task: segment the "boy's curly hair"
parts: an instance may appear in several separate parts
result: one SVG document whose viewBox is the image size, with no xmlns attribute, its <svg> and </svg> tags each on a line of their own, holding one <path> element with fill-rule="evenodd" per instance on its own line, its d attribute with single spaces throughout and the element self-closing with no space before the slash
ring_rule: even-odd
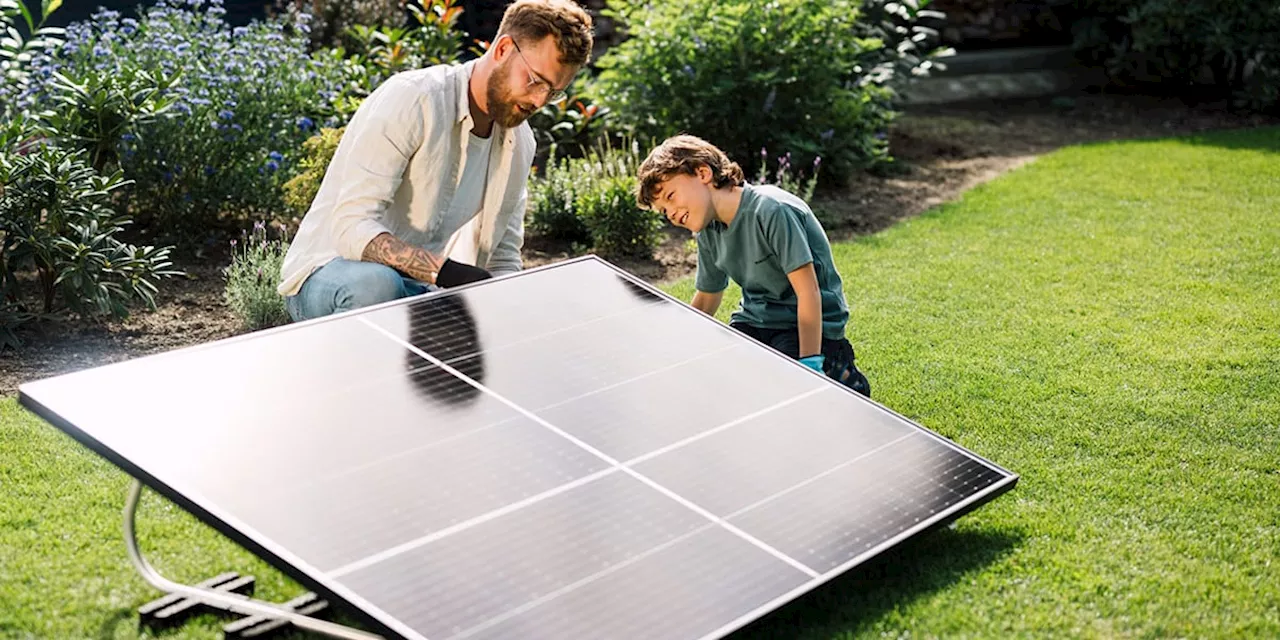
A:
<svg viewBox="0 0 1280 640">
<path fill-rule="evenodd" d="M 650 209 L 659 184 L 677 174 L 696 175 L 699 167 L 706 166 L 711 170 L 713 186 L 717 188 L 743 185 L 745 181 L 744 173 L 738 164 L 730 160 L 719 148 L 704 140 L 692 135 L 683 134 L 668 138 L 651 151 L 638 170 L 636 198 L 640 208 Z"/>
</svg>

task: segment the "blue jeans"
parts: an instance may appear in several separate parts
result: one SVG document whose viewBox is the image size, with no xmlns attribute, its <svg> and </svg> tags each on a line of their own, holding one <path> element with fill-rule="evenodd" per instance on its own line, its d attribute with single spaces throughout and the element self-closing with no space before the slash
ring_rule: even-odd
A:
<svg viewBox="0 0 1280 640">
<path fill-rule="evenodd" d="M 297 294 L 286 298 L 286 307 L 294 321 L 302 321 L 424 293 L 438 288 L 402 275 L 395 269 L 378 263 L 347 260 L 338 257 L 311 273 Z"/>
</svg>

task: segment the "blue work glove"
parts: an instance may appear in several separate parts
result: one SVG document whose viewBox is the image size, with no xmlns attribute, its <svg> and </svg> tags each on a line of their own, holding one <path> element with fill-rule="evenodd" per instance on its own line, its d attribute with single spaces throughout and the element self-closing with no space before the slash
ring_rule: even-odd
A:
<svg viewBox="0 0 1280 640">
<path fill-rule="evenodd" d="M 799 358 L 799 362 L 821 374 L 825 372 L 823 370 L 824 360 L 824 356 L 820 354 Z"/>
</svg>

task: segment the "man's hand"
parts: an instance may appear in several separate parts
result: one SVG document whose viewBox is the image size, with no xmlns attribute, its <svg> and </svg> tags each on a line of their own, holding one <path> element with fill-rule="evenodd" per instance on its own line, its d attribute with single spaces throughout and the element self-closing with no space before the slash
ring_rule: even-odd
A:
<svg viewBox="0 0 1280 640">
<path fill-rule="evenodd" d="M 438 285 L 445 288 L 457 286 L 492 278 L 492 274 L 487 270 L 467 264 L 454 261 L 447 258 L 439 269 L 437 280 Z"/>
<path fill-rule="evenodd" d="M 362 255 L 362 260 L 387 265 L 421 282 L 429 284 L 436 284 L 441 265 L 440 259 L 420 247 L 412 246 L 389 233 L 380 233 L 367 244 Z"/>
</svg>

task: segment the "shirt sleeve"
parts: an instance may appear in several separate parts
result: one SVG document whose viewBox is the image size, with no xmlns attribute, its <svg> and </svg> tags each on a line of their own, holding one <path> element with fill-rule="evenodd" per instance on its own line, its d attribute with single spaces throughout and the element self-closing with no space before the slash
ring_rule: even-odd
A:
<svg viewBox="0 0 1280 640">
<path fill-rule="evenodd" d="M 728 275 L 715 264 L 716 252 L 712 243 L 707 239 L 699 237 L 697 241 L 698 255 L 695 285 L 697 290 L 707 293 L 718 293 L 725 290 L 728 286 L 729 280 Z"/>
<path fill-rule="evenodd" d="M 423 142 L 426 115 L 418 90 L 411 82 L 392 77 L 376 90 L 361 107 L 365 112 L 352 120 L 344 132 L 340 150 L 334 164 L 343 179 L 331 219 L 333 237 L 339 254 L 349 260 L 360 260 L 367 244 L 379 234 L 389 231 L 381 220 L 402 182 L 407 163 Z"/>
<path fill-rule="evenodd" d="M 524 217 L 528 199 L 527 184 L 522 190 L 521 194 L 511 213 L 509 222 L 502 236 L 490 256 L 488 262 L 488 267 L 491 273 L 496 276 L 519 272 L 523 267 L 521 251 L 524 241 Z"/>
<path fill-rule="evenodd" d="M 795 211 L 788 206 L 780 205 L 761 212 L 760 221 L 762 234 L 768 246 L 777 257 L 784 272 L 789 273 L 812 262 L 813 258 L 803 225 Z"/>
</svg>

